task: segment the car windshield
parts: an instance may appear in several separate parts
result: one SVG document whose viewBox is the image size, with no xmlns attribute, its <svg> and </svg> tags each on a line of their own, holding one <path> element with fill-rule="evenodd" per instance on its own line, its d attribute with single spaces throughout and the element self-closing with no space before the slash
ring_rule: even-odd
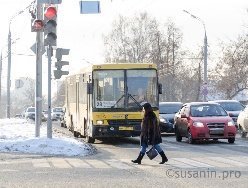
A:
<svg viewBox="0 0 248 188">
<path fill-rule="evenodd" d="M 192 118 L 193 117 L 198 117 L 215 116 L 228 116 L 228 115 L 224 109 L 219 105 L 215 104 L 202 104 L 198 105 L 192 105 L 190 108 Z"/>
<path fill-rule="evenodd" d="M 63 112 L 63 109 L 61 108 L 55 108 L 54 107 L 53 112 Z"/>
<path fill-rule="evenodd" d="M 173 114 L 177 113 L 180 109 L 182 105 L 180 104 L 160 104 L 159 107 L 159 113 L 162 114 Z"/>
<path fill-rule="evenodd" d="M 217 102 L 227 111 L 241 111 L 245 108 L 244 107 L 241 103 L 237 102 Z"/>
</svg>

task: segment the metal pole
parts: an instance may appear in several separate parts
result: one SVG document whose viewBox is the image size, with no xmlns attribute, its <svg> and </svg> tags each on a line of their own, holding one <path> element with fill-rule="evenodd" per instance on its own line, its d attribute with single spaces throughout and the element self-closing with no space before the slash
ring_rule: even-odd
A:
<svg viewBox="0 0 248 188">
<path fill-rule="evenodd" d="M 1 110 L 1 104 L 2 90 L 1 86 L 2 80 L 2 52 L 1 50 L 0 63 L 0 112 Z"/>
<path fill-rule="evenodd" d="M 185 13 L 189 14 L 192 18 L 196 19 L 202 23 L 204 28 L 204 35 L 205 33 L 204 38 L 204 76 L 203 91 L 203 100 L 206 101 L 207 101 L 207 97 L 208 91 L 207 87 L 208 83 L 207 74 L 207 55 L 208 57 L 207 53 L 208 49 L 207 48 L 207 37 L 205 23 L 198 17 L 185 10 L 183 10 Z"/>
<path fill-rule="evenodd" d="M 6 113 L 6 117 L 9 118 L 10 118 L 10 93 L 11 81 L 10 77 L 11 73 L 11 34 L 10 27 L 11 21 L 9 24 L 8 44 L 8 65 L 7 80 L 7 100 Z"/>
<path fill-rule="evenodd" d="M 51 61 L 52 49 L 51 45 L 48 45 L 47 49 L 48 63 L 48 111 L 47 128 L 47 138 L 52 138 L 52 129 L 51 112 Z"/>
<path fill-rule="evenodd" d="M 36 86 L 35 107 L 36 111 L 35 116 L 35 136 L 38 137 L 40 136 L 41 115 L 42 111 L 42 54 L 43 40 L 43 36 L 42 32 L 37 32 L 36 41 Z M 37 19 L 43 19 L 43 8 L 42 4 L 38 3 L 38 0 L 37 3 Z"/>
<path fill-rule="evenodd" d="M 205 90 L 203 94 L 204 94 L 204 101 L 207 101 L 207 97 L 208 91 L 207 87 L 208 85 L 207 70 L 207 58 L 208 54 L 206 53 L 208 53 L 207 44 L 207 38 L 205 26 L 204 24 L 205 35 L 204 40 L 204 90 Z"/>
</svg>

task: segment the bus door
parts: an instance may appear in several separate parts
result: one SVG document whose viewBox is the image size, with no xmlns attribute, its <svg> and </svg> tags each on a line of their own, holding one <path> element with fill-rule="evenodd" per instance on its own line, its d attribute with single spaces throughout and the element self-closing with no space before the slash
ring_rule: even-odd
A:
<svg viewBox="0 0 248 188">
<path fill-rule="evenodd" d="M 86 115 L 87 120 L 86 121 L 87 125 L 86 129 L 89 128 L 90 128 L 90 129 L 89 133 L 91 134 L 92 132 L 91 127 L 92 129 L 91 124 L 91 112 L 92 104 L 91 106 L 92 100 L 92 95 L 93 91 L 92 91 L 93 89 L 91 81 L 91 78 L 89 74 L 89 81 L 87 83 L 87 117 Z M 91 136 L 93 135 L 88 135 Z"/>
</svg>

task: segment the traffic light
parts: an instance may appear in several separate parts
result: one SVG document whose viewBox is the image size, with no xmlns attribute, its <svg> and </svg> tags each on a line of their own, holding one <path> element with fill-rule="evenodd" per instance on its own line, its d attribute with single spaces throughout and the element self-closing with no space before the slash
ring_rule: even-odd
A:
<svg viewBox="0 0 248 188">
<path fill-rule="evenodd" d="M 55 66 L 57 69 L 58 70 L 54 70 L 54 75 L 55 79 L 60 79 L 62 75 L 68 75 L 69 73 L 69 71 L 63 71 L 62 68 L 64 65 L 69 65 L 69 62 L 67 61 L 62 61 L 62 56 L 65 55 L 69 55 L 69 51 L 70 51 L 69 49 L 57 48 L 56 50 L 56 54 L 57 62 L 55 62 Z"/>
<path fill-rule="evenodd" d="M 57 44 L 57 34 L 56 30 L 57 26 L 57 8 L 54 6 L 47 6 L 49 7 L 45 8 L 44 15 L 44 46 L 48 46 L 48 45 L 52 46 L 56 46 Z"/>
</svg>

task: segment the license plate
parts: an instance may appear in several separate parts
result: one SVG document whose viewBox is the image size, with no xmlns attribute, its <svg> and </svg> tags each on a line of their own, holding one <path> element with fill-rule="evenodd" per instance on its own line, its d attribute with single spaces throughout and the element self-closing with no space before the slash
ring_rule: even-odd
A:
<svg viewBox="0 0 248 188">
<path fill-rule="evenodd" d="M 120 125 L 119 130 L 133 130 L 133 127 L 129 127 L 121 126 Z"/>
</svg>

